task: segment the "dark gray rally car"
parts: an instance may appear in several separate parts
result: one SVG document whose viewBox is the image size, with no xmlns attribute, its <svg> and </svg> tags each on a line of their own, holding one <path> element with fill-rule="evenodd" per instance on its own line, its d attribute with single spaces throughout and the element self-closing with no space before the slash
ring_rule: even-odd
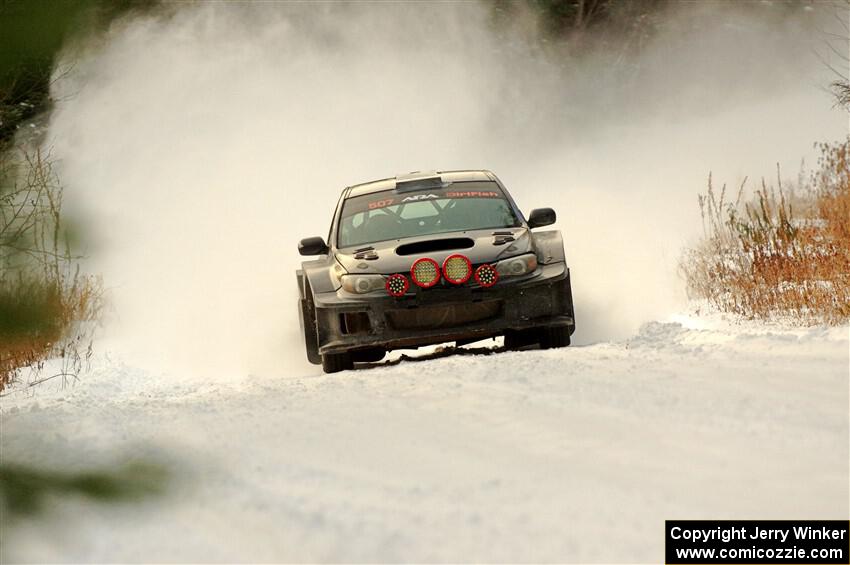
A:
<svg viewBox="0 0 850 565">
<path fill-rule="evenodd" d="M 348 187 L 343 191 L 335 212 L 327 243 L 319 236 L 300 241 L 299 254 L 319 258 L 303 262 L 297 276 L 300 295 L 300 315 L 308 359 L 329 373 L 351 368 L 354 362 L 380 361 L 387 351 L 453 341 L 460 345 L 503 334 L 507 348 L 538 344 L 544 348 L 568 346 L 575 328 L 570 279 L 560 231 L 530 231 L 555 222 L 555 212 L 548 208 L 532 210 L 527 220 L 497 177 L 490 171 L 468 170 L 409 174 Z"/>
</svg>

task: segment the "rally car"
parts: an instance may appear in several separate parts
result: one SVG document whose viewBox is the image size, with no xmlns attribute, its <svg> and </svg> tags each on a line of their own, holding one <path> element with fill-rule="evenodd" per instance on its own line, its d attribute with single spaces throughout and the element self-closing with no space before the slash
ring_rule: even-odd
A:
<svg viewBox="0 0 850 565">
<path fill-rule="evenodd" d="M 308 359 L 330 373 L 352 368 L 355 362 L 379 362 L 388 351 L 448 342 L 460 345 L 503 335 L 507 349 L 539 344 L 542 348 L 567 347 L 575 327 L 570 278 L 560 231 L 530 231 L 554 223 L 557 215 L 551 208 L 534 209 L 526 219 L 498 178 L 487 170 L 463 170 L 409 174 L 347 187 L 339 198 L 327 241 L 318 236 L 300 240 L 299 254 L 319 258 L 303 262 L 297 273 L 301 325 Z"/>
</svg>

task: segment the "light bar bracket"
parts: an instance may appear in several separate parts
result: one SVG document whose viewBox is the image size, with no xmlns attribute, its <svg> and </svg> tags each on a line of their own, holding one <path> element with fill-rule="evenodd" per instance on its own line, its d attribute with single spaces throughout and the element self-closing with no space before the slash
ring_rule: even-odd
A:
<svg viewBox="0 0 850 565">
<path fill-rule="evenodd" d="M 410 192 L 414 190 L 429 190 L 437 188 L 443 188 L 446 186 L 440 177 L 431 177 L 429 178 L 403 181 L 395 183 L 395 192 Z"/>
<path fill-rule="evenodd" d="M 396 177 L 396 184 L 395 188 L 396 192 L 404 192 L 420 190 L 438 189 L 445 188 L 449 184 L 444 182 L 440 175 L 435 172 L 430 173 L 413 173 L 406 175 L 400 175 Z"/>
</svg>

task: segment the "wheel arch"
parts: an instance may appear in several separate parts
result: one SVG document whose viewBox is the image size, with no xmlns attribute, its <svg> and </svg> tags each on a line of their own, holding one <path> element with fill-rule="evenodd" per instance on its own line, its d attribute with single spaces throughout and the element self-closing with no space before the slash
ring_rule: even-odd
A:
<svg viewBox="0 0 850 565">
<path fill-rule="evenodd" d="M 562 262 L 566 263 L 565 252 L 562 233 L 558 230 L 548 230 L 550 231 L 534 232 L 531 234 L 538 257 L 538 261 L 542 264 L 546 264 Z"/>
<path fill-rule="evenodd" d="M 296 276 L 299 295 L 300 300 L 306 298 L 305 288 L 306 284 L 304 272 L 301 268 L 296 271 Z"/>
</svg>

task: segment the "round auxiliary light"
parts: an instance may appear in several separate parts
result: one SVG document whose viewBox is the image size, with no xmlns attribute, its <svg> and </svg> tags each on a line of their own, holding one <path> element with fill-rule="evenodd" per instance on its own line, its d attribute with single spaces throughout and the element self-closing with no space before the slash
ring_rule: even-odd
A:
<svg viewBox="0 0 850 565">
<path fill-rule="evenodd" d="M 434 286 L 440 280 L 440 269 L 438 265 L 433 259 L 427 258 L 420 258 L 413 263 L 410 273 L 414 283 L 423 288 L 428 288 Z"/>
<path fill-rule="evenodd" d="M 397 297 L 402 296 L 405 294 L 409 287 L 408 278 L 401 274 L 393 274 L 388 277 L 386 281 L 386 289 L 389 295 Z"/>
<path fill-rule="evenodd" d="M 443 263 L 442 269 L 443 275 L 448 281 L 454 284 L 462 284 L 469 280 L 472 274 L 472 268 L 470 260 L 464 256 L 459 254 L 455 254 L 448 257 Z"/>
<path fill-rule="evenodd" d="M 481 264 L 475 271 L 474 277 L 476 281 L 479 284 L 484 287 L 492 287 L 498 280 L 498 273 L 495 267 L 489 264 Z"/>
</svg>

